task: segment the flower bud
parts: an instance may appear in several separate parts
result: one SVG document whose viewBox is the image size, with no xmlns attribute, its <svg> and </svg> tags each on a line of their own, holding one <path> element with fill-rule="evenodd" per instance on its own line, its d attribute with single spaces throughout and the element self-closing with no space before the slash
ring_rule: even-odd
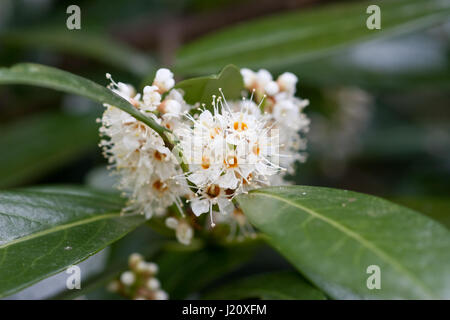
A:
<svg viewBox="0 0 450 320">
<path fill-rule="evenodd" d="M 176 229 L 176 236 L 179 242 L 185 245 L 189 245 L 191 242 L 194 232 L 192 228 L 187 222 L 183 221 L 178 224 L 178 225 Z"/>
<path fill-rule="evenodd" d="M 246 68 L 242 68 L 240 71 L 243 78 L 244 86 L 247 88 L 251 88 L 256 80 L 256 76 L 254 72 L 251 70 Z"/>
<path fill-rule="evenodd" d="M 141 254 L 137 253 L 134 253 L 129 256 L 128 263 L 130 267 L 130 268 L 134 268 L 139 262 L 143 260 L 143 256 Z"/>
<path fill-rule="evenodd" d="M 298 80 L 297 76 L 292 73 L 288 72 L 285 72 L 278 77 L 277 81 L 282 91 L 286 91 L 290 93 L 290 94 L 294 94 L 296 89 L 296 85 Z"/>
<path fill-rule="evenodd" d="M 120 280 L 124 285 L 128 286 L 132 285 L 135 281 L 136 279 L 134 273 L 130 271 L 127 271 L 121 274 L 123 275 L 120 276 Z"/>
<path fill-rule="evenodd" d="M 176 229 L 178 225 L 178 220 L 172 217 L 168 217 L 165 221 L 166 226 L 171 229 Z"/>
<path fill-rule="evenodd" d="M 154 278 L 150 278 L 147 282 L 147 284 L 146 284 L 148 289 L 152 290 L 156 290 L 160 288 L 160 283 L 158 279 Z"/>
<path fill-rule="evenodd" d="M 264 89 L 267 94 L 271 96 L 272 96 L 278 93 L 279 92 L 279 88 L 278 84 L 274 81 L 270 81 L 265 87 Z"/>
<path fill-rule="evenodd" d="M 165 92 L 169 90 L 174 86 L 175 82 L 173 78 L 173 73 L 169 70 L 165 68 L 160 68 L 156 73 L 154 84 L 159 87 L 159 89 L 163 92 Z"/>
<path fill-rule="evenodd" d="M 169 296 L 168 295 L 165 291 L 161 290 L 157 290 L 159 291 L 155 292 L 155 296 L 154 294 L 155 300 L 168 300 Z"/>
</svg>

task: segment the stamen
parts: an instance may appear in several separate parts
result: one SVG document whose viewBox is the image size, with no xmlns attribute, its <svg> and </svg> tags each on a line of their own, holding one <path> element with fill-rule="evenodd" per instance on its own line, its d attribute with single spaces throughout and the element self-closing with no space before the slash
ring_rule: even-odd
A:
<svg viewBox="0 0 450 320">
<path fill-rule="evenodd" d="M 213 220 L 212 207 L 213 206 L 211 201 L 210 206 L 210 211 L 211 227 L 214 228 L 215 226 L 215 224 Z"/>
</svg>

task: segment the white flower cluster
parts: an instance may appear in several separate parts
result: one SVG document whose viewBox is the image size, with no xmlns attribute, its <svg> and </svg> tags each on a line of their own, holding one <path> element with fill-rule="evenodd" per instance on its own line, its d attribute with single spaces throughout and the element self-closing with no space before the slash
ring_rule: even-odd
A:
<svg viewBox="0 0 450 320">
<path fill-rule="evenodd" d="M 254 90 L 257 101 L 265 100 L 263 107 L 263 112 L 269 117 L 269 121 L 274 124 L 273 128 L 279 128 L 280 132 L 280 166 L 287 169 L 286 173 L 293 173 L 294 169 L 294 163 L 297 161 L 303 162 L 306 160 L 305 156 L 301 151 L 306 149 L 306 141 L 303 135 L 308 132 L 310 121 L 303 111 L 305 107 L 309 105 L 309 100 L 299 98 L 295 96 L 298 79 L 295 75 L 289 72 L 282 73 L 275 81 L 268 70 L 262 69 L 256 72 L 245 68 L 240 70 L 247 90 Z M 271 185 L 277 185 L 285 183 L 282 179 L 283 175 L 276 175 L 271 178 Z"/>
<path fill-rule="evenodd" d="M 192 211 L 198 216 L 209 211 L 213 227 L 213 207 L 217 205 L 218 211 L 224 215 L 232 214 L 235 208 L 232 200 L 235 195 L 243 193 L 262 185 L 268 185 L 267 177 L 277 174 L 282 169 L 277 163 L 278 158 L 279 140 L 278 130 L 273 130 L 254 103 L 245 101 L 229 105 L 223 95 L 217 98 L 213 95 L 212 112 L 207 109 L 203 110 L 197 118 L 189 116 L 191 123 L 183 128 L 173 131 L 180 138 L 180 145 L 190 170 L 186 175 L 187 179 L 197 187 L 196 196 L 190 200 Z"/>
<path fill-rule="evenodd" d="M 130 270 L 123 272 L 118 279 L 109 283 L 108 288 L 109 291 L 117 293 L 127 298 L 138 300 L 168 300 L 168 295 L 165 291 L 161 289 L 160 283 L 156 276 L 158 272 L 158 266 L 154 263 L 145 261 L 141 254 L 134 253 L 129 256 L 128 262 Z"/>
<path fill-rule="evenodd" d="M 118 175 L 120 180 L 118 188 L 128 193 L 130 198 L 130 206 L 126 209 L 143 212 L 148 219 L 154 215 L 164 215 L 167 208 L 173 204 L 177 205 L 181 211 L 182 204 L 181 197 L 190 193 L 186 183 L 179 179 L 173 179 L 182 173 L 179 164 L 173 154 L 165 145 L 161 137 L 153 130 L 127 113 L 113 106 L 106 105 L 106 109 L 101 120 L 102 124 L 100 131 L 104 138 L 100 144 L 103 148 L 105 155 Z M 115 83 L 108 73 L 107 77 L 112 81 L 110 89 L 128 101 L 139 110 L 160 125 L 172 130 L 181 124 L 183 111 L 189 109 L 182 96 L 178 90 L 172 89 L 174 85 L 173 74 L 167 69 L 158 69 L 152 86 L 146 86 L 143 90 L 143 94 L 137 94 L 132 86 L 122 83 Z M 164 100 L 161 96 L 166 93 Z"/>
<path fill-rule="evenodd" d="M 166 69 L 159 69 L 151 86 L 146 86 L 141 96 L 131 86 L 121 83 L 116 83 L 107 75 L 111 82 L 110 89 L 127 100 L 141 112 L 172 131 L 178 142 L 177 149 L 181 150 L 182 158 L 175 157 L 158 134 L 141 122 L 113 106 L 108 106 L 103 116 L 101 131 L 104 137 L 101 143 L 106 156 L 120 177 L 119 187 L 129 194 L 130 202 L 126 210 L 143 212 L 147 217 L 166 215 L 165 225 L 174 230 L 179 241 L 188 245 L 194 234 L 192 221 L 204 213 L 209 213 L 210 225 L 215 226 L 214 221 L 230 225 L 230 234 L 240 233 L 244 235 L 252 234 L 253 230 L 233 200 L 235 196 L 258 187 L 283 183 L 281 176 L 286 172 L 292 172 L 294 161 L 304 161 L 304 155 L 299 152 L 305 148 L 305 141 L 302 135 L 308 130 L 309 120 L 302 111 L 309 101 L 295 97 L 297 78 L 291 73 L 284 73 L 275 81 L 266 69 L 255 72 L 243 68 L 241 72 L 249 98 L 236 101 L 226 101 L 225 94 L 220 88 L 217 96 L 211 96 L 211 105 L 198 108 L 188 105 L 183 99 L 183 92 L 173 88 L 175 84 L 172 73 Z M 182 217 L 167 215 L 167 208 L 176 205 Z"/>
</svg>

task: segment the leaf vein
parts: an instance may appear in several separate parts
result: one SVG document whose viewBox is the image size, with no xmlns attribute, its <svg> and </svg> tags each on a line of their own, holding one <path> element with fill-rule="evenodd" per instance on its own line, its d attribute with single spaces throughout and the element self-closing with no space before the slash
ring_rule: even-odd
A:
<svg viewBox="0 0 450 320">
<path fill-rule="evenodd" d="M 262 196 L 275 199 L 284 202 L 305 212 L 321 220 L 337 229 L 346 235 L 362 245 L 390 264 L 399 271 L 403 274 L 407 276 L 421 288 L 424 293 L 431 298 L 436 298 L 430 289 L 399 262 L 394 258 L 385 252 L 374 244 L 357 233 L 349 228 L 332 219 L 329 218 L 322 215 L 318 212 L 312 210 L 297 203 L 278 196 L 272 194 L 268 194 L 260 191 L 256 191 L 252 193 L 255 196 Z"/>
</svg>

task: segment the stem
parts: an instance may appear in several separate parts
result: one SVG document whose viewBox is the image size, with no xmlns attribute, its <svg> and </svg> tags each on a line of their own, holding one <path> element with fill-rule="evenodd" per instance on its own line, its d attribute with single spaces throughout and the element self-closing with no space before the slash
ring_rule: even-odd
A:
<svg viewBox="0 0 450 320">
<path fill-rule="evenodd" d="M 178 139 L 173 135 L 172 131 L 156 123 L 153 119 L 149 118 L 142 114 L 137 112 L 132 114 L 133 117 L 149 126 L 152 129 L 161 137 L 166 147 L 171 151 L 175 150 L 174 149 L 179 143 Z M 182 170 L 185 173 L 189 172 L 189 166 L 183 162 L 181 149 L 180 148 L 179 153 L 176 157 Z"/>
<path fill-rule="evenodd" d="M 184 173 L 188 173 L 189 171 L 189 166 L 185 163 L 183 162 L 182 157 L 182 150 L 178 148 L 179 142 L 179 140 L 175 137 L 171 131 L 165 128 L 163 129 L 166 129 L 164 133 L 160 134 L 162 133 L 157 132 L 162 138 L 165 142 L 167 149 L 168 147 L 170 151 L 174 152 L 175 147 L 176 148 L 175 152 L 175 156 L 178 161 L 180 166 Z M 167 143 L 166 145 L 166 141 L 167 139 Z"/>
<path fill-rule="evenodd" d="M 171 152 L 174 147 L 174 145 L 167 134 L 172 134 L 172 132 L 168 129 L 167 128 L 162 126 L 157 123 L 152 119 L 144 115 L 139 112 L 135 112 L 131 114 L 133 117 L 147 125 L 157 133 L 162 139 L 165 145 Z M 129 110 L 123 110 L 125 111 L 129 113 L 130 113 Z"/>
</svg>

